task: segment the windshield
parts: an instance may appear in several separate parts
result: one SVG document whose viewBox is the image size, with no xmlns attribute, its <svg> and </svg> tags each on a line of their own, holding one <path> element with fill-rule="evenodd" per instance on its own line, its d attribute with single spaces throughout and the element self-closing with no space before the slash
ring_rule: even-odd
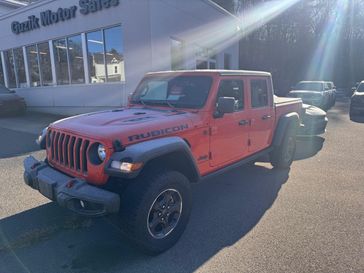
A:
<svg viewBox="0 0 364 273">
<path fill-rule="evenodd" d="M 8 94 L 12 92 L 4 86 L 0 84 L 0 94 Z"/>
<path fill-rule="evenodd" d="M 151 105 L 166 105 L 178 108 L 192 108 L 197 109 L 203 107 L 207 99 L 212 83 L 212 78 L 207 76 L 176 76 L 174 77 L 153 77 L 144 79 L 138 87 L 132 96 L 131 103 L 139 103 Z"/>
<path fill-rule="evenodd" d="M 308 90 L 317 91 L 321 91 L 323 90 L 323 86 L 322 83 L 308 82 L 302 83 L 304 82 L 297 84 L 294 89 L 297 90 Z"/>
<path fill-rule="evenodd" d="M 364 83 L 362 83 L 358 86 L 357 91 L 358 92 L 360 93 L 364 92 Z"/>
</svg>

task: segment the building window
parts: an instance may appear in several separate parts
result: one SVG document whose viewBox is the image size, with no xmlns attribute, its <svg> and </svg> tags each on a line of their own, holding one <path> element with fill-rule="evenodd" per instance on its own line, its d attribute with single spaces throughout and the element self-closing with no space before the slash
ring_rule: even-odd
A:
<svg viewBox="0 0 364 273">
<path fill-rule="evenodd" d="M 197 60 L 196 63 L 196 69 L 216 69 L 216 60 L 214 59 L 209 59 L 207 60 Z"/>
<path fill-rule="evenodd" d="M 251 104 L 253 108 L 256 108 L 268 106 L 268 94 L 267 81 L 265 80 L 251 80 Z"/>
<path fill-rule="evenodd" d="M 15 64 L 13 54 L 13 50 L 7 50 L 9 51 L 4 51 L 5 65 L 7 71 L 8 81 L 8 87 L 11 88 L 15 88 L 17 87 L 16 78 L 15 72 L 14 65 Z"/>
<path fill-rule="evenodd" d="M 181 70 L 185 68 L 184 65 L 184 47 L 183 42 L 173 39 L 171 39 L 171 69 L 174 70 Z"/>
<path fill-rule="evenodd" d="M 53 83 L 51 62 L 49 44 L 48 42 L 44 42 L 37 45 L 39 54 L 39 58 L 40 72 L 42 85 L 45 86 L 52 85 Z"/>
<path fill-rule="evenodd" d="M 82 42 L 81 35 L 75 35 L 77 36 L 68 37 L 67 39 L 68 53 L 70 72 L 71 78 L 71 83 L 76 84 L 80 84 L 85 82 L 84 73 L 83 53 L 82 48 Z"/>
<path fill-rule="evenodd" d="M 123 39 L 121 26 L 118 26 L 110 28 L 104 30 L 104 36 L 106 53 L 107 75 L 107 82 L 116 82 L 125 81 L 124 61 Z M 116 69 L 112 68 L 116 67 Z"/>
<path fill-rule="evenodd" d="M 90 80 L 91 83 L 99 83 L 106 82 L 105 64 L 104 47 L 104 43 L 103 34 L 101 30 L 99 31 L 91 32 L 86 34 L 87 42 L 88 56 Z"/>
<path fill-rule="evenodd" d="M 67 47 L 67 42 L 65 38 L 64 38 L 57 40 L 53 41 L 53 46 L 55 61 L 56 74 L 57 80 L 57 84 L 61 85 L 68 84 L 70 83 L 69 78 L 68 60 Z"/>
<path fill-rule="evenodd" d="M 91 83 L 116 82 L 125 81 L 124 54 L 122 30 L 121 26 L 117 26 L 112 28 L 86 33 L 89 68 L 90 80 Z"/>
<path fill-rule="evenodd" d="M 14 49 L 8 50 L 4 52 L 5 64 L 5 68 L 7 69 L 8 81 L 8 87 L 11 88 L 19 88 L 26 87 L 27 85 L 26 77 L 25 72 L 24 57 L 22 48 L 18 48 Z"/>
<path fill-rule="evenodd" d="M 213 51 L 211 49 L 205 48 L 197 47 L 196 56 L 196 69 L 216 69 L 217 66 L 216 55 L 213 55 Z"/>
<path fill-rule="evenodd" d="M 201 69 L 199 70 L 204 69 L 208 69 L 208 62 L 206 61 L 201 60 L 197 60 L 196 70 L 197 69 Z"/>
<path fill-rule="evenodd" d="M 22 48 L 17 48 L 13 50 L 15 65 L 15 70 L 17 81 L 17 87 L 20 88 L 27 87 L 27 83 L 25 69 L 24 57 L 23 50 Z"/>
<path fill-rule="evenodd" d="M 45 43 L 42 43 L 26 47 L 26 50 L 29 70 L 30 82 L 31 87 L 43 86 L 52 85 L 52 76 L 50 56 L 49 45 L 46 41 Z"/>
<path fill-rule="evenodd" d="M 217 57 L 218 56 L 214 55 L 213 56 L 209 58 L 209 69 L 216 69 L 217 67 Z"/>
<path fill-rule="evenodd" d="M 4 70 L 3 72 L 2 59 L 0 54 L 0 83 L 1 85 L 5 85 Z"/>
<path fill-rule="evenodd" d="M 41 85 L 40 75 L 39 64 L 39 59 L 38 50 L 36 45 L 34 45 L 26 47 L 27 56 L 29 72 L 30 80 L 30 86 L 32 87 L 36 87 Z"/>
<path fill-rule="evenodd" d="M 231 55 L 227 53 L 225 53 L 224 56 L 224 69 L 231 69 Z"/>
</svg>

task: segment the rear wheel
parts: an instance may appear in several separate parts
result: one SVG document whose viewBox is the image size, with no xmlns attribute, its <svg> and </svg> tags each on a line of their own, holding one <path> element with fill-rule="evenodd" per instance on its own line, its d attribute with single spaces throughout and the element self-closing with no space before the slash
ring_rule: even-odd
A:
<svg viewBox="0 0 364 273">
<path fill-rule="evenodd" d="M 290 126 L 286 131 L 286 133 L 281 145 L 275 148 L 271 154 L 270 157 L 271 163 L 274 167 L 279 168 L 289 168 L 293 162 L 296 150 L 296 129 L 294 125 L 290 125 Z"/>
<path fill-rule="evenodd" d="M 131 183 L 121 196 L 122 203 L 120 208 L 121 226 L 128 238 L 140 249 L 148 254 L 155 255 L 165 251 L 172 247 L 178 241 L 186 227 L 190 214 L 192 201 L 190 187 L 190 183 L 184 175 L 175 171 L 149 171 Z"/>
</svg>

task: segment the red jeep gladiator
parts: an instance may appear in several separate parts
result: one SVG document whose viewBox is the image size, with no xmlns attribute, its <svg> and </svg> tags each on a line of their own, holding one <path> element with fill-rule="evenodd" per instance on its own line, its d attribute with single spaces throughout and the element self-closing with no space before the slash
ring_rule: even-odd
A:
<svg viewBox="0 0 364 273">
<path fill-rule="evenodd" d="M 296 145 L 296 131 L 300 125 L 301 100 L 294 98 L 278 98 L 273 95 L 271 74 L 265 72 L 208 70 L 148 73 L 131 96 L 128 107 L 124 108 L 80 115 L 55 122 L 45 129 L 39 139 L 47 155 L 43 162 L 31 157 L 26 158 L 24 162 L 25 170 L 24 175 L 25 183 L 53 201 L 81 215 L 94 216 L 114 215 L 120 221 L 121 229 L 135 244 L 148 253 L 155 254 L 165 251 L 176 243 L 187 225 L 192 205 L 190 184 L 253 161 L 269 153 L 272 166 L 279 168 L 288 168 L 293 161 Z"/>
</svg>

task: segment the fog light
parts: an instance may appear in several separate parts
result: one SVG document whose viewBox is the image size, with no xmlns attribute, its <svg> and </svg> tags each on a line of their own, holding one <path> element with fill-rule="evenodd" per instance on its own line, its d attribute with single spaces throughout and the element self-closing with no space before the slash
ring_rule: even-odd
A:
<svg viewBox="0 0 364 273">
<path fill-rule="evenodd" d="M 80 206 L 84 209 L 85 208 L 85 204 L 83 200 L 80 200 Z"/>
<path fill-rule="evenodd" d="M 131 172 L 139 170 L 142 167 L 143 163 L 130 163 L 126 162 L 112 161 L 111 166 L 113 169 L 117 169 L 121 171 L 122 172 L 127 173 L 131 173 Z"/>
</svg>

